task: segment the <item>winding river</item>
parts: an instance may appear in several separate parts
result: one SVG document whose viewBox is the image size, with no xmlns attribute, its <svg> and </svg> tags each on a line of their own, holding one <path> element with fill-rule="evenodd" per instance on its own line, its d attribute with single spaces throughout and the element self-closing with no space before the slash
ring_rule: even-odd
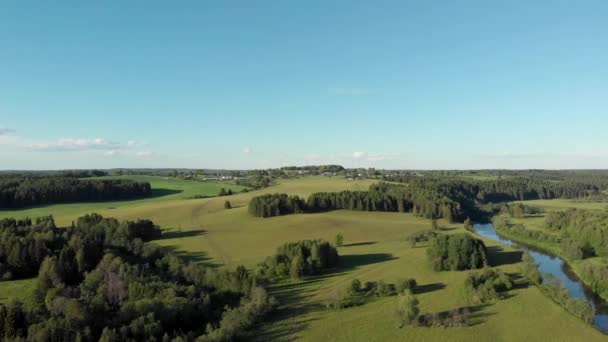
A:
<svg viewBox="0 0 608 342">
<path fill-rule="evenodd" d="M 573 298 L 583 298 L 590 302 L 596 310 L 596 315 L 594 319 L 594 325 L 605 333 L 608 333 L 608 303 L 600 297 L 584 284 L 572 271 L 567 263 L 562 259 L 530 246 L 520 244 L 516 242 L 503 237 L 498 234 L 491 224 L 475 224 L 474 227 L 478 234 L 485 237 L 530 253 L 538 265 L 539 271 L 543 274 L 549 273 L 561 280 L 564 286 Z"/>
</svg>

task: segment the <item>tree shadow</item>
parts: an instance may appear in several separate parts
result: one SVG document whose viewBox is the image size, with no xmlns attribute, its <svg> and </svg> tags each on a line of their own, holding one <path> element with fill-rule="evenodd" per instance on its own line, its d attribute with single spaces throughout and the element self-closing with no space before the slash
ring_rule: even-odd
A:
<svg viewBox="0 0 608 342">
<path fill-rule="evenodd" d="M 496 313 L 486 311 L 486 309 L 492 305 L 488 304 L 479 304 L 481 305 L 476 305 L 468 307 L 471 313 L 468 318 L 467 322 L 469 326 L 475 326 L 484 323 L 486 318 L 493 315 L 496 315 Z"/>
<path fill-rule="evenodd" d="M 362 242 L 346 244 L 342 245 L 342 247 L 348 247 L 361 246 L 372 245 L 378 243 L 374 241 L 368 241 L 366 242 Z"/>
<path fill-rule="evenodd" d="M 203 265 L 207 267 L 212 267 L 214 268 L 222 265 L 215 263 L 211 261 L 213 259 L 205 252 L 189 252 L 181 250 L 178 246 L 173 245 L 171 246 L 164 246 L 163 248 L 169 251 L 173 254 L 185 261 Z"/>
<path fill-rule="evenodd" d="M 339 262 L 338 269 L 343 271 L 355 269 L 359 267 L 371 264 L 379 263 L 399 259 L 391 254 L 385 253 L 371 253 L 369 254 L 359 254 L 341 255 L 339 258 Z"/>
<path fill-rule="evenodd" d="M 418 285 L 415 287 L 414 292 L 416 294 L 421 294 L 439 290 L 446 288 L 446 285 L 443 283 L 429 283 L 431 284 Z"/>
<path fill-rule="evenodd" d="M 441 227 L 440 230 L 443 231 L 449 231 L 454 230 L 459 228 L 456 227 Z"/>
<path fill-rule="evenodd" d="M 271 313 L 264 321 L 264 324 L 250 333 L 247 340 L 258 341 L 291 341 L 295 340 L 298 334 L 309 326 L 310 322 L 317 320 L 316 318 L 303 318 L 302 316 L 307 313 L 318 310 L 323 310 L 323 306 L 319 303 L 309 301 L 310 297 L 316 289 L 313 285 L 324 280 L 334 275 L 332 274 L 318 276 L 305 279 L 307 280 L 294 282 L 287 281 L 272 285 L 268 288 L 269 294 L 275 297 L 280 304 L 278 308 Z"/>
<path fill-rule="evenodd" d="M 497 246 L 491 246 L 486 248 L 490 265 L 493 266 L 498 266 L 519 263 L 522 259 L 523 251 L 505 251 L 503 247 Z"/>
<path fill-rule="evenodd" d="M 170 189 L 158 188 L 154 188 L 152 189 L 151 189 L 149 194 L 144 198 L 154 198 L 167 196 L 177 194 L 183 192 L 183 190 Z"/>
<path fill-rule="evenodd" d="M 159 239 L 156 240 L 163 240 L 181 238 L 193 237 L 195 236 L 204 235 L 206 232 L 206 230 L 198 229 L 199 230 L 179 231 L 171 229 L 164 229 L 162 235 Z"/>
</svg>

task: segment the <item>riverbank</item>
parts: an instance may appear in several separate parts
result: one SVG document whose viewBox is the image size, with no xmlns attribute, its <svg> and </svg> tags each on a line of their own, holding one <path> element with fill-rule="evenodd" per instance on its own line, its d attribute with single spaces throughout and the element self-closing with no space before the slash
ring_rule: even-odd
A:
<svg viewBox="0 0 608 342">
<path fill-rule="evenodd" d="M 559 243 L 536 240 L 512 233 L 509 228 L 492 224 L 497 233 L 515 242 L 535 248 L 562 259 L 570 271 L 576 275 L 584 285 L 592 289 L 594 280 L 584 276 L 583 272 L 581 270 L 582 264 L 586 262 L 594 262 L 588 259 L 582 260 L 573 260 L 564 255 L 564 254 Z M 608 292 L 603 292 L 595 291 L 596 294 L 604 300 L 608 301 Z M 527 229 L 527 227 L 524 220 L 517 220 L 521 224 Z"/>
</svg>

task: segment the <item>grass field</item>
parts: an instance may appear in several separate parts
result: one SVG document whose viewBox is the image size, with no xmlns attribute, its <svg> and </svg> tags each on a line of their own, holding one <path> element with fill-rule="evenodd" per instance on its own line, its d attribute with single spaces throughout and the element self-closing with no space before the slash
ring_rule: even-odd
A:
<svg viewBox="0 0 608 342">
<path fill-rule="evenodd" d="M 409 214 L 369 212 L 337 211 L 319 214 L 306 214 L 267 218 L 255 218 L 248 215 L 246 205 L 251 197 L 264 193 L 283 192 L 305 196 L 316 191 L 365 190 L 372 181 L 349 181 L 342 178 L 309 177 L 279 181 L 278 185 L 262 190 L 225 197 L 187 200 L 179 197 L 165 196 L 110 208 L 111 204 L 60 205 L 34 209 L 31 213 L 54 214 L 58 221 L 64 224 L 89 211 L 119 218 L 150 218 L 168 230 L 157 243 L 171 247 L 190 260 L 231 268 L 241 263 L 251 268 L 273 252 L 282 243 L 301 239 L 322 238 L 332 241 L 336 234 L 343 233 L 345 246 L 339 248 L 341 263 L 336 272 L 303 281 L 288 281 L 272 286 L 271 293 L 281 300 L 281 307 L 254 334 L 259 341 L 291 341 L 295 339 L 306 341 L 509 341 L 606 341 L 606 336 L 575 318 L 545 297 L 534 287 L 521 287 L 510 291 L 507 299 L 474 311 L 473 326 L 465 328 L 398 328 L 394 315 L 396 297 L 379 299 L 358 307 L 339 310 L 327 310 L 322 305 L 334 291 L 344 289 L 351 280 L 393 282 L 401 278 L 414 277 L 420 286 L 418 295 L 423 313 L 454 309 L 468 304 L 462 293 L 462 285 L 467 272 L 434 272 L 426 261 L 426 247 L 410 248 L 404 240 L 407 235 L 431 227 L 430 221 Z M 490 252 L 491 262 L 510 273 L 517 273 L 520 253 L 490 240 L 485 240 Z M 14 295 L 15 282 L 0 283 L 0 299 Z M 446 233 L 464 232 L 462 225 L 451 225 L 439 222 Z M 227 210 L 222 206 L 227 198 L 235 208 Z M 20 215 L 25 211 L 3 212 L 3 216 Z"/>
<path fill-rule="evenodd" d="M 516 203 L 522 203 L 526 205 L 534 206 L 543 208 L 547 210 L 561 210 L 569 208 L 588 209 L 598 209 L 603 210 L 608 208 L 608 203 L 604 202 L 599 202 L 579 200 L 565 199 L 554 199 L 550 200 L 537 200 L 519 201 Z"/>
<path fill-rule="evenodd" d="M 233 184 L 200 182 L 153 176 L 117 176 L 115 177 L 102 177 L 96 179 L 126 179 L 138 181 L 145 181 L 150 183 L 152 187 L 152 192 L 150 197 L 139 199 L 120 201 L 98 202 L 92 202 L 50 205 L 11 211 L 4 210 L 0 210 L 0 218 L 11 217 L 35 217 L 52 214 L 55 218 L 58 225 L 69 225 L 73 219 L 86 213 L 97 212 L 102 212 L 106 215 L 111 215 L 112 210 L 119 209 L 126 209 L 144 207 L 156 204 L 170 201 L 183 200 L 197 195 L 206 196 L 215 196 L 219 193 L 221 188 L 230 189 L 236 192 L 242 191 L 245 187 Z"/>
</svg>

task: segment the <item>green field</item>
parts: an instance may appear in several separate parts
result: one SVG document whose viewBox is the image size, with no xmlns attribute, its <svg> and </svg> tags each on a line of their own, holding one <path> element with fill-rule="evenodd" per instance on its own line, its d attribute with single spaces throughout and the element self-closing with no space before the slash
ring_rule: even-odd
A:
<svg viewBox="0 0 608 342">
<path fill-rule="evenodd" d="M 588 209 L 599 209 L 601 210 L 608 209 L 608 203 L 604 202 L 588 201 L 584 200 L 562 199 L 554 199 L 550 200 L 537 200 L 519 201 L 515 203 L 524 203 L 522 204 L 543 208 L 547 210 L 561 210 L 569 208 Z"/>
<path fill-rule="evenodd" d="M 393 282 L 401 278 L 414 277 L 420 286 L 419 298 L 422 313 L 449 310 L 469 304 L 462 294 L 462 285 L 467 272 L 433 272 L 426 258 L 425 246 L 411 248 L 404 240 L 406 236 L 430 227 L 432 222 L 408 214 L 371 212 L 337 211 L 319 214 L 305 214 L 268 218 L 255 218 L 248 215 L 246 205 L 251 197 L 264 193 L 283 192 L 305 196 L 316 191 L 365 190 L 372 181 L 349 181 L 342 178 L 307 177 L 298 179 L 280 180 L 279 184 L 266 189 L 225 197 L 202 199 L 183 199 L 202 190 L 184 189 L 182 193 L 142 200 L 125 202 L 57 205 L 14 212 L 2 212 L 1 216 L 13 216 L 54 214 L 60 224 L 65 224 L 78 216 L 91 211 L 119 218 L 150 218 L 168 230 L 157 243 L 171 247 L 190 260 L 231 268 L 241 263 L 251 268 L 273 252 L 282 243 L 301 239 L 322 238 L 332 241 L 336 234 L 343 233 L 345 246 L 339 248 L 342 263 L 336 272 L 302 281 L 288 281 L 272 286 L 271 293 L 281 300 L 280 308 L 254 332 L 259 341 L 290 341 L 297 339 L 308 341 L 515 341 L 598 341 L 606 339 L 605 335 L 575 318 L 541 294 L 537 288 L 522 286 L 510 291 L 507 298 L 491 305 L 477 308 L 472 319 L 474 325 L 464 328 L 398 328 L 394 314 L 396 297 L 378 299 L 359 307 L 337 310 L 324 309 L 323 304 L 335 290 L 342 291 L 352 279 Z M 519 252 L 485 239 L 490 252 L 491 262 L 507 272 L 518 273 Z M 0 283 L 0 300 L 18 294 L 16 282 Z M 446 233 L 464 232 L 462 225 L 439 223 Z M 235 208 L 227 210 L 222 206 L 227 198 Z M 166 183 L 161 186 L 168 189 L 179 184 Z"/>
<path fill-rule="evenodd" d="M 105 215 L 112 216 L 111 212 L 116 209 L 124 209 L 144 207 L 160 203 L 165 203 L 169 201 L 184 200 L 197 195 L 204 196 L 215 196 L 220 192 L 221 188 L 231 189 L 235 192 L 242 191 L 245 187 L 233 184 L 199 182 L 179 179 L 154 176 L 116 176 L 112 177 L 101 177 L 96 179 L 125 179 L 139 181 L 150 182 L 152 189 L 151 196 L 146 198 L 121 201 L 78 203 L 50 205 L 11 211 L 4 210 L 0 210 L 0 218 L 11 217 L 35 217 L 52 214 L 55 218 L 57 225 L 69 225 L 73 219 L 85 213 L 95 212 L 102 213 Z"/>
</svg>

